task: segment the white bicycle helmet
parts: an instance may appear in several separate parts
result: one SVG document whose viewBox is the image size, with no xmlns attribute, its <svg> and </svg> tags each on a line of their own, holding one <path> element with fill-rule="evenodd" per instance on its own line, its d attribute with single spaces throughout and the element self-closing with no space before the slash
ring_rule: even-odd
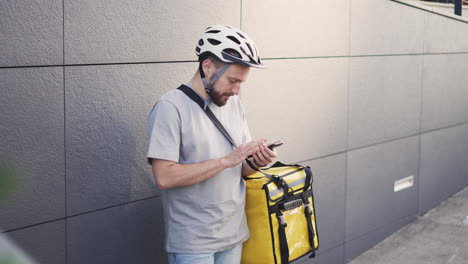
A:
<svg viewBox="0 0 468 264">
<path fill-rule="evenodd" d="M 264 67 L 255 44 L 246 34 L 238 29 L 229 26 L 221 25 L 214 25 L 206 29 L 198 41 L 196 48 L 196 53 L 199 58 L 200 65 L 199 67 L 202 80 L 205 87 L 205 91 L 209 94 L 211 93 L 213 83 L 226 71 L 230 64 L 240 64 L 257 68 L 264 68 Z M 206 82 L 205 76 L 201 66 L 201 62 L 210 55 L 215 56 L 222 61 L 226 63 L 211 79 L 209 83 Z"/>
<path fill-rule="evenodd" d="M 197 56 L 202 57 L 206 54 L 210 54 L 210 53 L 218 58 L 222 61 L 228 63 L 236 63 L 258 68 L 263 68 L 263 64 L 257 50 L 255 43 L 243 32 L 238 29 L 232 27 L 221 25 L 213 25 L 215 26 L 208 27 L 202 35 L 197 45 L 196 50 Z"/>
</svg>

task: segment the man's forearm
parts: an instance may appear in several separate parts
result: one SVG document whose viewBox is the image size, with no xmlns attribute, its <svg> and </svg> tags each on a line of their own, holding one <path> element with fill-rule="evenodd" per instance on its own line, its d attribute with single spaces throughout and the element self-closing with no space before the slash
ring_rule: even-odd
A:
<svg viewBox="0 0 468 264">
<path fill-rule="evenodd" d="M 208 179 L 218 174 L 228 167 L 223 162 L 223 158 L 216 158 L 199 163 L 189 164 L 180 164 L 175 162 L 164 160 L 159 160 L 153 159 L 153 175 L 159 189 L 167 189 L 186 186 L 198 183 Z"/>
<path fill-rule="evenodd" d="M 156 183 L 160 189 L 168 189 L 178 187 L 188 186 L 208 179 L 216 175 L 225 169 L 234 167 L 242 164 L 247 157 L 257 151 L 262 144 L 267 140 L 265 139 L 260 139 L 243 144 L 226 156 L 209 160 L 204 162 L 191 164 L 179 164 L 173 161 L 154 159 L 152 165 L 153 173 Z M 242 173 L 244 173 L 244 169 L 242 169 Z"/>
<path fill-rule="evenodd" d="M 250 167 L 246 161 L 243 161 L 242 166 L 242 175 L 243 177 L 247 176 L 256 172 L 256 170 L 254 170 L 254 169 Z"/>
</svg>

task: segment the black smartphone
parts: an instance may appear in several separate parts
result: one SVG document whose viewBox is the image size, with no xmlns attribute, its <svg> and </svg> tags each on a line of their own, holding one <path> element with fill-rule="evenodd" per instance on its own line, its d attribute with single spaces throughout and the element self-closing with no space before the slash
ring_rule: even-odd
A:
<svg viewBox="0 0 468 264">
<path fill-rule="evenodd" d="M 269 149 L 272 150 L 275 148 L 280 146 L 284 144 L 284 143 L 283 141 L 279 141 L 274 143 L 273 143 L 269 145 L 268 146 Z"/>
<path fill-rule="evenodd" d="M 282 141 L 278 141 L 276 142 L 275 142 L 271 144 L 270 143 L 267 147 L 271 150 L 284 144 L 284 142 Z M 250 155 L 246 158 L 252 158 L 253 156 L 254 155 Z"/>
</svg>

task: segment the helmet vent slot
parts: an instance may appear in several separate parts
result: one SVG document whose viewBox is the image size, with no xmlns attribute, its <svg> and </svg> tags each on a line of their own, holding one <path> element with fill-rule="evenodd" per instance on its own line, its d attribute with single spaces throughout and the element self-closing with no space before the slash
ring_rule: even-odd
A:
<svg viewBox="0 0 468 264">
<path fill-rule="evenodd" d="M 240 49 L 244 54 L 248 56 L 247 52 L 241 47 L 240 48 Z"/>
<path fill-rule="evenodd" d="M 211 33 L 215 34 L 220 32 L 220 30 L 211 30 L 204 33 Z"/>
<path fill-rule="evenodd" d="M 228 38 L 239 45 L 242 43 L 235 37 L 233 36 L 227 36 L 227 38 Z"/>
<path fill-rule="evenodd" d="M 198 42 L 199 47 L 200 46 L 203 46 L 204 44 L 203 38 L 202 40 L 201 38 Z"/>
<path fill-rule="evenodd" d="M 246 43 L 246 44 L 250 51 L 250 55 L 253 55 L 254 53 L 252 49 L 252 48 L 249 43 Z"/>
<path fill-rule="evenodd" d="M 239 53 L 239 52 L 233 49 L 224 49 L 223 52 L 235 57 L 241 59 L 242 57 Z"/>
<path fill-rule="evenodd" d="M 201 49 L 197 46 L 196 49 L 196 53 L 199 53 Z"/>
<path fill-rule="evenodd" d="M 207 39 L 210 44 L 211 42 L 211 44 L 216 46 L 217 45 L 222 44 L 220 43 L 222 42 L 215 39 L 209 38 Z"/>
<path fill-rule="evenodd" d="M 245 39 L 246 39 L 245 36 L 244 37 L 241 33 L 237 32 L 236 32 L 239 36 Z"/>
</svg>

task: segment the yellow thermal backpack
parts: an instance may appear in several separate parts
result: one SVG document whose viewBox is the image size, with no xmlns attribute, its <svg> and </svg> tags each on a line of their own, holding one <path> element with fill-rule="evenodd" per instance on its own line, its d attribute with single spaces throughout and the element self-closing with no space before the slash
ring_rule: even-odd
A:
<svg viewBox="0 0 468 264">
<path fill-rule="evenodd" d="M 297 165 L 287 165 L 277 162 L 272 166 L 261 170 L 244 178 L 246 182 L 247 193 L 246 202 L 246 214 L 251 236 L 243 245 L 241 264 L 286 264 L 307 254 L 311 257 L 315 256 L 315 251 L 318 247 L 318 239 L 312 187 L 312 173 L 310 167 Z"/>
</svg>

